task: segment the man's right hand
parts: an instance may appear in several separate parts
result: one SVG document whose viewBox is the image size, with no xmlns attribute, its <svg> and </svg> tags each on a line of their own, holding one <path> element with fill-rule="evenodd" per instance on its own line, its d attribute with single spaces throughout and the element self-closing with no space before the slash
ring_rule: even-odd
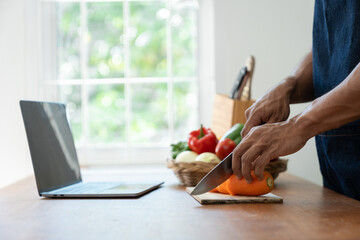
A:
<svg viewBox="0 0 360 240">
<path fill-rule="evenodd" d="M 293 82 L 289 79 L 285 79 L 276 86 L 268 91 L 265 95 L 255 102 L 251 107 L 247 109 L 245 113 L 247 121 L 245 125 L 241 134 L 243 138 L 247 135 L 251 128 L 267 123 L 273 123 L 285 121 L 289 117 L 290 111 L 290 98 L 293 88 L 292 84 L 289 83 Z"/>
<path fill-rule="evenodd" d="M 289 117 L 290 109 L 289 105 L 292 103 L 298 103 L 310 101 L 314 99 L 314 93 L 312 63 L 312 51 L 310 51 L 300 62 L 295 68 L 291 75 L 283 80 L 277 85 L 271 89 L 261 98 L 254 103 L 245 113 L 247 121 L 242 132 L 243 139 L 247 135 L 251 128 L 267 123 L 272 123 L 284 121 Z"/>
</svg>

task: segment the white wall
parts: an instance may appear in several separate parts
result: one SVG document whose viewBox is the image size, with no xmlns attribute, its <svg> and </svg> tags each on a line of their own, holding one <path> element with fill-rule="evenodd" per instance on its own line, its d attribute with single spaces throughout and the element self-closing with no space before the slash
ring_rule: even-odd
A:
<svg viewBox="0 0 360 240">
<path fill-rule="evenodd" d="M 25 97 L 27 90 L 25 86 L 25 51 L 24 4 L 23 0 L 0 0 L 0 77 L 1 75 L 0 84 L 0 108 L 1 112 L 0 123 L 0 188 L 18 180 L 30 174 L 31 170 L 30 157 L 23 124 L 20 112 L 19 104 L 19 100 Z"/>
<path fill-rule="evenodd" d="M 212 110 L 212 99 L 214 95 L 215 89 L 215 63 L 214 50 L 215 46 L 214 31 L 214 7 L 213 0 L 199 0 L 199 13 L 198 36 L 199 45 L 198 46 L 198 60 L 199 64 L 198 68 L 199 84 L 199 109 L 200 123 L 204 124 L 204 126 L 211 126 Z"/>
<path fill-rule="evenodd" d="M 256 65 L 252 88 L 252 97 L 256 99 L 262 96 L 267 90 L 289 74 L 298 62 L 311 48 L 311 43 L 314 0 L 301 1 L 297 0 L 279 0 L 275 1 L 261 0 L 223 0 L 214 2 L 215 42 L 215 68 L 216 92 L 227 94 L 230 90 L 239 70 L 244 64 L 247 55 L 252 54 L 256 57 Z M 318 184 L 322 184 L 314 141 L 312 138 L 304 148 L 297 153 L 289 156 L 290 161 L 288 171 Z M 307 104 L 299 104 L 290 108 L 292 116 L 304 109 Z"/>
</svg>

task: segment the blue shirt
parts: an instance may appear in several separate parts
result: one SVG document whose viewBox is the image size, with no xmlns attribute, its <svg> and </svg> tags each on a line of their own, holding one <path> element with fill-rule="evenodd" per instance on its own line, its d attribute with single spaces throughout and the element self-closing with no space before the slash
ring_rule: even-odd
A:
<svg viewBox="0 0 360 240">
<path fill-rule="evenodd" d="M 329 92 L 342 82 L 360 62 L 360 0 L 316 0 L 315 5 L 313 29 L 313 77 L 315 97 L 319 97 Z M 331 130 L 316 136 L 316 143 L 321 171 L 323 178 L 324 186 L 331 189 L 354 198 L 360 200 L 360 182 L 359 178 L 360 170 L 360 120 L 358 120 L 336 129 Z"/>
</svg>

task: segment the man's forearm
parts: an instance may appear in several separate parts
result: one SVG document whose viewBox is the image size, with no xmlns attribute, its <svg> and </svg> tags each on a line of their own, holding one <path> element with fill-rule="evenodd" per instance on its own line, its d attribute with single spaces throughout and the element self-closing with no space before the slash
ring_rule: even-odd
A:
<svg viewBox="0 0 360 240">
<path fill-rule="evenodd" d="M 309 107 L 304 110 L 304 112 L 294 118 L 295 121 L 299 123 L 300 129 L 306 132 L 308 139 L 318 134 L 328 130 L 337 128 L 350 122 L 360 119 L 360 62 L 343 82 L 331 91 L 321 97 L 317 98 Z"/>
<path fill-rule="evenodd" d="M 290 75 L 284 79 L 277 85 L 268 92 L 273 94 L 282 98 L 286 98 L 290 104 L 297 103 L 301 103 L 310 101 L 314 100 L 313 72 L 313 68 L 312 51 L 310 51 L 299 63 L 294 69 Z"/>
<path fill-rule="evenodd" d="M 292 89 L 290 93 L 290 103 L 299 103 L 306 102 L 314 100 L 313 74 L 313 60 L 312 51 L 310 51 L 300 62 L 295 68 L 292 73 L 289 77 L 283 80 L 286 85 Z"/>
</svg>

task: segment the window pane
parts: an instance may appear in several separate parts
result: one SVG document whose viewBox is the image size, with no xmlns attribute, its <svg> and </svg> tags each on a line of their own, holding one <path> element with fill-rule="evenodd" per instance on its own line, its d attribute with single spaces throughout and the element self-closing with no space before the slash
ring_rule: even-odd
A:
<svg viewBox="0 0 360 240">
<path fill-rule="evenodd" d="M 173 3 L 173 9 L 171 18 L 172 34 L 173 76 L 195 76 L 197 67 L 196 62 L 197 26 L 197 6 L 196 1 L 180 1 Z"/>
<path fill-rule="evenodd" d="M 161 11 L 168 12 L 163 2 L 151 1 L 149 2 L 129 2 L 130 10 L 130 25 L 128 35 L 130 43 L 130 73 L 131 77 L 147 77 L 166 76 L 167 72 L 166 51 L 166 13 L 161 15 Z"/>
<path fill-rule="evenodd" d="M 81 139 L 82 131 L 82 115 L 81 106 L 82 108 L 81 99 L 81 87 L 78 85 L 63 85 L 58 87 L 59 101 L 65 103 L 66 103 L 67 115 L 71 127 L 72 133 L 74 137 L 76 143 L 79 143 Z"/>
<path fill-rule="evenodd" d="M 89 41 L 88 78 L 108 78 L 123 77 L 124 73 L 124 56 L 123 33 L 123 4 L 120 2 L 104 2 L 100 3 L 87 3 L 88 13 L 88 30 L 87 41 Z"/>
<path fill-rule="evenodd" d="M 59 3 L 57 9 L 57 51 L 57 75 L 56 73 L 58 79 L 73 79 L 80 78 L 80 10 L 79 3 Z"/>
<path fill-rule="evenodd" d="M 187 139 L 189 132 L 195 129 L 199 129 L 198 116 L 198 107 L 196 91 L 196 82 L 175 82 L 173 86 L 174 86 L 173 90 L 174 94 L 174 105 L 173 109 L 174 115 L 174 141 L 183 141 Z"/>
<path fill-rule="evenodd" d="M 63 81 L 53 90 L 58 91 L 59 100 L 67 103 L 68 113 L 75 140 L 78 144 L 99 145 L 121 146 L 126 143 L 135 145 L 167 144 L 171 141 L 184 141 L 191 130 L 199 127 L 198 116 L 197 81 L 177 81 L 183 77 L 196 77 L 197 19 L 197 0 L 170 1 L 158 0 L 140 0 L 127 2 L 128 9 L 124 9 L 124 1 L 65 1 L 42 4 L 49 5 L 45 20 L 49 20 L 48 28 L 43 29 L 48 38 L 44 43 L 44 54 L 49 56 L 45 61 L 44 72 L 51 68 L 51 76 L 44 79 L 82 79 L 81 85 L 63 85 Z M 173 77 L 178 77 L 172 85 L 173 99 L 169 101 L 168 83 L 166 79 L 170 66 L 166 59 L 171 55 Z M 153 81 L 143 84 L 141 79 L 128 83 L 131 77 L 151 77 Z M 125 52 L 124 22 L 127 22 L 128 48 Z M 171 39 L 171 52 L 167 52 L 167 43 Z M 80 25 L 80 15 L 86 19 L 84 25 Z M 167 26 L 171 27 L 171 36 L 167 36 Z M 82 92 L 86 94 L 86 102 L 82 102 Z M 174 133 L 170 133 L 169 124 L 174 126 Z M 128 19 L 124 20 L 123 12 L 128 12 Z M 86 50 L 83 57 L 80 52 L 80 48 Z M 86 81 L 89 79 L 104 79 L 100 81 Z M 166 8 L 168 3 L 171 7 L 171 12 Z M 126 70 L 124 62 L 128 63 Z M 169 139 L 173 134 L 175 139 Z M 108 78 L 113 78 L 110 83 Z M 154 81 L 159 77 L 159 82 Z M 125 95 L 130 98 L 125 100 Z M 126 89 L 123 80 L 126 82 Z M 171 106 L 172 111 L 168 112 Z M 173 123 L 168 122 L 173 119 Z"/>
<path fill-rule="evenodd" d="M 132 117 L 130 129 L 130 141 L 133 143 L 161 143 L 168 142 L 168 132 L 167 109 L 168 105 L 167 98 L 167 83 L 150 83 L 148 84 L 135 84 L 131 85 L 131 111 Z"/>
<path fill-rule="evenodd" d="M 116 85 L 92 85 L 88 87 L 89 89 L 89 142 L 94 144 L 111 143 L 117 143 L 124 142 L 126 138 L 125 123 L 125 112 L 124 89 L 124 85 L 120 84 Z"/>
</svg>

